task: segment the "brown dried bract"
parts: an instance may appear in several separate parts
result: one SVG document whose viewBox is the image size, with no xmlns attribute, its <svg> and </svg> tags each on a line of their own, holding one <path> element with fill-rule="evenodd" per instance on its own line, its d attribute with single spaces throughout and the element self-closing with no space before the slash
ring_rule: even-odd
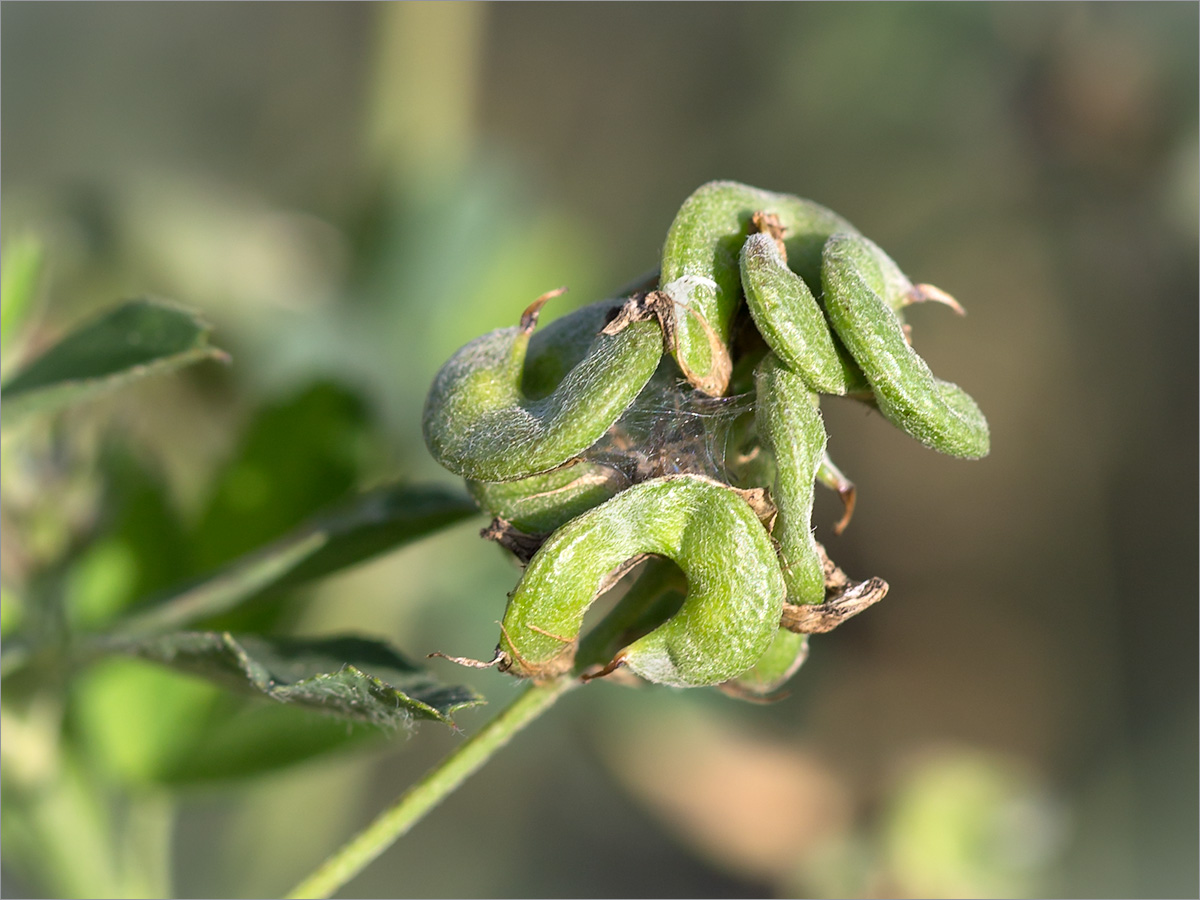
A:
<svg viewBox="0 0 1200 900">
<path fill-rule="evenodd" d="M 541 295 L 526 308 L 522 314 L 519 325 L 521 331 L 527 334 L 534 330 L 541 310 L 547 301 L 566 293 L 568 288 L 565 286 L 546 292 Z"/>
<path fill-rule="evenodd" d="M 844 589 L 850 582 L 849 578 L 829 557 L 823 545 L 819 542 L 814 542 L 821 560 L 824 576 L 824 581 L 827 592 Z"/>
<path fill-rule="evenodd" d="M 964 316 L 966 311 L 953 296 L 935 286 L 922 283 L 914 286 L 906 293 L 904 306 L 925 302 L 935 302 L 949 307 L 960 316 Z"/>
<path fill-rule="evenodd" d="M 523 566 L 527 565 L 537 551 L 550 535 L 546 534 L 527 534 L 517 529 L 504 519 L 496 516 L 489 525 L 480 531 L 480 537 L 496 543 L 513 553 Z"/>
<path fill-rule="evenodd" d="M 777 507 L 773 502 L 767 489 L 759 487 L 747 489 L 732 488 L 751 508 L 768 533 L 772 533 L 777 515 Z"/>
<path fill-rule="evenodd" d="M 607 335 L 616 335 L 635 322 L 654 320 L 658 322 L 663 334 L 664 352 L 674 356 L 682 372 L 692 385 L 709 396 L 720 396 L 727 388 L 732 371 L 732 361 L 728 349 L 715 330 L 700 312 L 688 306 L 678 303 L 660 289 L 642 294 L 633 294 L 599 333 Z M 678 352 L 678 327 L 677 312 L 680 308 L 699 322 L 708 342 L 711 362 L 709 371 L 703 374 L 694 372 Z"/>
<path fill-rule="evenodd" d="M 817 634 L 829 632 L 846 620 L 886 597 L 888 584 L 876 576 L 864 582 L 854 583 L 841 593 L 827 594 L 827 599 L 821 604 L 785 604 L 780 625 L 790 631 L 806 634 Z"/>
<path fill-rule="evenodd" d="M 773 239 L 784 262 L 787 263 L 787 252 L 784 244 L 785 228 L 776 214 L 760 211 L 753 213 L 752 220 L 753 227 L 757 232 L 769 234 Z"/>
<path fill-rule="evenodd" d="M 780 625 L 790 631 L 806 634 L 826 633 L 885 597 L 889 588 L 888 584 L 876 576 L 862 582 L 854 582 L 828 557 L 823 546 L 817 542 L 817 548 L 821 558 L 825 577 L 826 597 L 821 604 L 795 604 L 785 603 Z"/>
</svg>

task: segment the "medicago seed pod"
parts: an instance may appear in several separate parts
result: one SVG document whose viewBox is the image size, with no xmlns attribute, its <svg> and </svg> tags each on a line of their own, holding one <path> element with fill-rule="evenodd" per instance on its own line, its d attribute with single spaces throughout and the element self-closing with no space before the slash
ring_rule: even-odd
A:
<svg viewBox="0 0 1200 900">
<path fill-rule="evenodd" d="M 758 368 L 756 422 L 763 443 L 775 457 L 776 473 L 771 495 L 778 512 L 772 532 L 778 547 L 790 604 L 818 604 L 824 600 L 824 573 L 811 527 L 815 477 L 825 455 L 826 434 L 815 396 L 799 375 L 792 372 L 773 354 L 768 354 Z"/>
<path fill-rule="evenodd" d="M 424 437 L 432 456 L 447 469 L 468 479 L 493 482 L 510 481 L 536 475 L 564 464 L 597 441 L 636 397 L 655 370 L 662 353 L 662 333 L 655 322 L 636 322 L 615 335 L 597 334 L 582 357 L 545 396 L 531 396 L 522 389 L 526 353 L 545 294 L 524 313 L 520 325 L 491 332 L 465 345 L 439 370 L 428 395 L 423 416 Z"/>
<path fill-rule="evenodd" d="M 789 195 L 769 192 L 731 181 L 714 181 L 701 186 L 684 202 L 671 225 L 663 248 L 659 289 L 674 301 L 674 353 L 682 371 L 697 388 L 711 395 L 723 394 L 729 379 L 729 356 L 721 359 L 714 350 L 712 335 L 727 349 L 734 315 L 741 299 L 739 255 L 756 212 L 774 216 L 783 230 L 789 266 L 810 284 L 818 283 L 821 247 L 832 233 L 855 230 L 846 220 L 816 203 Z"/>
<path fill-rule="evenodd" d="M 504 520 L 517 529 L 528 534 L 548 534 L 577 516 L 614 496 L 629 485 L 629 480 L 621 473 L 610 467 L 583 460 L 551 471 L 515 481 L 497 483 L 474 481 L 467 481 L 467 490 L 483 510 Z"/>
<path fill-rule="evenodd" d="M 619 651 L 610 666 L 623 665 L 649 681 L 679 686 L 714 685 L 736 677 L 752 667 L 769 648 L 780 623 L 785 589 L 772 541 L 755 514 L 737 493 L 722 484 L 694 475 L 683 475 L 639 483 L 560 528 L 543 545 L 530 562 L 506 609 L 498 652 L 502 667 L 517 675 L 541 680 L 567 673 L 572 667 L 583 617 L 608 573 L 636 556 L 653 554 L 672 559 L 686 575 L 688 591 L 681 609 L 662 624 Z"/>
<path fill-rule="evenodd" d="M 848 234 L 831 237 L 823 254 L 822 275 L 825 308 L 833 327 L 869 380 L 881 413 L 896 426 L 931 449 L 963 458 L 982 458 L 990 450 L 987 422 L 975 402 L 958 386 L 935 378 L 922 358 L 907 344 L 902 324 L 882 296 L 888 282 L 879 265 L 877 248 L 862 236 Z"/>
<path fill-rule="evenodd" d="M 778 691 L 798 670 L 805 661 L 808 654 L 808 636 L 779 627 L 769 648 L 752 668 L 737 678 L 720 686 L 724 692 L 741 699 L 762 701 L 772 699 L 771 695 Z"/>
<path fill-rule="evenodd" d="M 861 371 L 835 337 L 818 302 L 803 279 L 790 270 L 771 234 L 759 233 L 747 237 L 740 256 L 742 282 L 748 307 L 760 334 L 775 354 L 814 391 L 832 394 L 870 392 L 870 387 Z"/>
</svg>

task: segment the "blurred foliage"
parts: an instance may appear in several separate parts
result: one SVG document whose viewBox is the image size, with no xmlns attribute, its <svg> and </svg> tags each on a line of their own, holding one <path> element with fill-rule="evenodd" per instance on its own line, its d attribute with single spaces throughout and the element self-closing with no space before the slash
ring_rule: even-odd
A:
<svg viewBox="0 0 1200 900">
<path fill-rule="evenodd" d="M 642 6 L 4 4 L 0 37 L 4 376 L 125 296 L 164 296 L 201 311 L 234 365 L 200 364 L 4 430 L 0 451 L 0 625 L 6 658 L 25 661 L 3 681 L 3 893 L 57 895 L 277 895 L 456 744 L 457 736 L 426 727 L 414 740 L 383 744 L 378 731 L 239 696 L 146 662 L 112 657 L 70 672 L 44 666 L 34 647 L 110 628 L 148 599 L 164 603 L 212 572 L 235 572 L 259 546 L 303 548 L 303 529 L 373 485 L 448 479 L 425 455 L 419 435 L 420 404 L 437 365 L 470 337 L 508 324 L 544 289 L 571 284 L 552 316 L 616 290 L 631 273 L 651 269 L 670 216 L 695 185 L 720 176 L 810 197 L 841 211 L 920 280 L 935 280 L 967 305 L 964 322 L 914 311 L 923 356 L 980 400 L 996 442 L 986 463 L 964 467 L 909 446 L 847 404 L 828 409 L 835 458 L 860 489 L 855 522 L 830 550 L 852 572 L 867 558 L 893 586 L 887 602 L 816 646 L 790 697 L 773 707 L 738 707 L 721 697 L 596 685 L 576 693 L 346 889 L 358 896 L 1197 895 L 1197 496 L 1198 22 L 1195 4 L 648 4 Z M 486 654 L 515 573 L 467 524 L 339 575 L 278 585 L 201 626 L 299 639 L 353 632 L 418 652 Z M 498 674 L 447 673 L 502 705 L 511 686 Z M 839 515 L 833 498 L 818 499 L 816 523 L 824 535 Z M 471 864 L 429 864 L 470 845 Z"/>
<path fill-rule="evenodd" d="M 37 298 L 37 290 L 43 262 L 43 249 L 39 241 L 28 235 L 4 249 L 0 257 L 0 329 L 0 350 L 7 351 L 11 342 L 30 314 Z"/>
<path fill-rule="evenodd" d="M 7 401 L 3 416 L 10 424 L 33 413 L 47 414 L 103 391 L 119 387 L 132 380 L 178 368 L 206 358 L 222 358 L 223 353 L 207 344 L 209 328 L 192 314 L 155 302 L 133 300 L 74 330 L 5 381 L 3 387 Z"/>
</svg>

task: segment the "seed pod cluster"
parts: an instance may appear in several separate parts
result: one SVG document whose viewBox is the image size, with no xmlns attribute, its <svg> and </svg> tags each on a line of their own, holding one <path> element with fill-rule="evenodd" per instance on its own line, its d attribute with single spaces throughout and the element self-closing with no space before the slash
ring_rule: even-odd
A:
<svg viewBox="0 0 1200 900">
<path fill-rule="evenodd" d="M 808 652 L 808 635 L 828 630 L 885 596 L 888 585 L 877 577 L 856 583 L 842 573 L 814 538 L 811 522 L 815 482 L 836 489 L 846 506 L 838 534 L 854 509 L 854 488 L 828 456 L 819 394 L 842 395 L 874 407 L 890 422 L 931 449 L 967 459 L 988 454 L 987 420 L 964 390 L 935 377 L 911 345 L 903 307 L 928 300 L 962 310 L 952 298 L 930 285 L 914 285 L 885 253 L 839 216 L 813 202 L 732 182 L 711 182 L 687 198 L 668 231 L 658 277 L 647 292 L 590 305 L 535 331 L 545 294 L 526 310 L 518 326 L 492 332 L 462 347 L 438 372 L 426 402 L 423 425 L 427 447 L 442 465 L 465 478 L 476 501 L 496 518 L 485 534 L 513 551 L 526 567 L 505 611 L 493 664 L 517 676 L 543 680 L 575 672 L 588 679 L 625 669 L 648 681 L 679 686 L 715 685 L 738 697 L 770 696 L 794 673 Z M 702 397 L 740 396 L 743 415 L 730 430 L 737 452 L 718 473 L 656 445 L 653 436 L 672 426 L 670 409 L 659 410 L 661 427 L 631 437 L 621 418 L 667 384 L 686 382 Z M 644 576 L 579 649 L 584 613 L 638 562 L 654 560 Z M 685 580 L 663 576 L 668 559 Z"/>
</svg>

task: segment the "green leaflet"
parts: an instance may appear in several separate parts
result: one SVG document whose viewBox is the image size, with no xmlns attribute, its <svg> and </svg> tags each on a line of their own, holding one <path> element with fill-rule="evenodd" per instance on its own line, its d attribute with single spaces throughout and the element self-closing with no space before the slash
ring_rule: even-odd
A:
<svg viewBox="0 0 1200 900">
<path fill-rule="evenodd" d="M 277 702 L 290 703 L 344 717 L 392 728 L 413 719 L 434 719 L 453 726 L 453 712 L 482 703 L 484 699 L 467 687 L 442 684 L 384 643 L 354 636 L 341 636 L 318 639 L 273 639 L 214 632 L 178 632 L 119 643 L 114 648 L 134 656 L 158 662 L 249 692 L 260 694 Z"/>
<path fill-rule="evenodd" d="M 181 589 L 162 594 L 147 601 L 121 625 L 124 633 L 153 634 L 223 614 L 270 588 L 289 588 L 340 570 L 402 546 L 470 516 L 473 512 L 469 499 L 440 487 L 397 484 L 377 487 L 315 517 L 274 542 L 238 558 Z"/>
<path fill-rule="evenodd" d="M 141 300 L 128 302 L 77 328 L 3 383 L 3 420 L 8 424 L 35 413 L 47 414 L 94 395 L 151 374 L 170 371 L 207 358 L 227 359 L 224 352 L 208 344 L 210 327 L 194 313 L 157 301 Z"/>
</svg>

